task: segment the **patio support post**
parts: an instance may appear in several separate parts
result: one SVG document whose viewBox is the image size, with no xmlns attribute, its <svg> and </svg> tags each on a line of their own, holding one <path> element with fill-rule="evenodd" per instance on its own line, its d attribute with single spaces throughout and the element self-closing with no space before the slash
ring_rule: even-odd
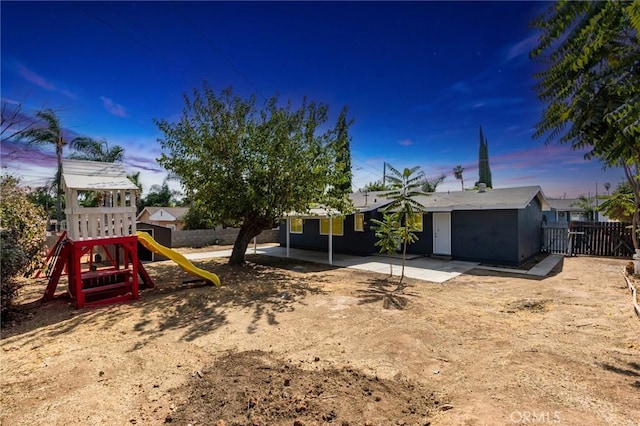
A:
<svg viewBox="0 0 640 426">
<path fill-rule="evenodd" d="M 290 256 L 290 228 L 291 224 L 290 220 L 290 216 L 287 216 L 286 221 L 286 257 L 289 258 Z"/>
<path fill-rule="evenodd" d="M 332 217 L 333 216 L 329 215 L 329 233 L 328 238 L 329 258 L 329 264 L 332 265 L 333 263 L 333 256 L 332 237 L 333 237 L 332 232 Z"/>
</svg>

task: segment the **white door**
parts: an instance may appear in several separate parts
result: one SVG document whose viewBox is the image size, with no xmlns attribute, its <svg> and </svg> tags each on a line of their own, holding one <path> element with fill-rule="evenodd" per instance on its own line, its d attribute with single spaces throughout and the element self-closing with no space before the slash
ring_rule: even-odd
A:
<svg viewBox="0 0 640 426">
<path fill-rule="evenodd" d="M 451 255 L 451 213 L 433 213 L 433 250 L 434 254 Z"/>
</svg>

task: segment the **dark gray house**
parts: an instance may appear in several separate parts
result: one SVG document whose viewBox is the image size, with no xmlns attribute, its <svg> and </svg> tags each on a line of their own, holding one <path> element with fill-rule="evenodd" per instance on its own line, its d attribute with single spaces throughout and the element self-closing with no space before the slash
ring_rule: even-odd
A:
<svg viewBox="0 0 640 426">
<path fill-rule="evenodd" d="M 415 199 L 425 206 L 425 212 L 416 215 L 414 219 L 420 230 L 415 232 L 419 239 L 407 248 L 408 253 L 430 256 L 435 255 L 450 257 L 457 260 L 465 260 L 496 264 L 517 265 L 530 259 L 541 250 L 541 227 L 543 211 L 549 209 L 547 200 L 539 186 L 474 191 L 438 192 Z M 364 255 L 377 254 L 375 231 L 371 229 L 371 219 L 382 219 L 382 211 L 390 202 L 383 197 L 384 192 L 356 193 L 351 195 L 356 212 L 345 216 L 338 216 L 335 212 L 331 214 L 323 209 L 314 209 L 306 215 L 294 215 L 281 222 L 279 239 L 281 246 L 296 248 L 328 251 L 330 244 L 334 252 Z"/>
</svg>

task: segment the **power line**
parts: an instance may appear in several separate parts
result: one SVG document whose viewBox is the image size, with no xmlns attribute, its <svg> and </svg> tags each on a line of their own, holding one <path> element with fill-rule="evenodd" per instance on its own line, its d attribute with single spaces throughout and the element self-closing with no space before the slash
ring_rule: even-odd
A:
<svg viewBox="0 0 640 426">
<path fill-rule="evenodd" d="M 106 21 L 92 13 L 82 7 L 76 2 L 72 3 L 80 10 L 91 17 L 120 34 L 137 44 L 141 46 L 145 49 L 157 56 L 161 57 L 157 52 L 145 44 L 141 42 L 134 37 L 124 32 L 118 28 Z"/>
<path fill-rule="evenodd" d="M 188 24 L 192 26 L 195 32 L 215 51 L 228 63 L 231 67 L 245 82 L 251 86 L 254 91 L 266 101 L 267 99 L 257 88 L 235 65 L 228 56 L 226 56 L 222 50 L 205 34 L 201 31 L 199 27 L 184 13 L 180 9 L 177 5 L 177 2 L 173 1 L 172 0 L 172 4 L 176 10 L 183 18 Z"/>
</svg>

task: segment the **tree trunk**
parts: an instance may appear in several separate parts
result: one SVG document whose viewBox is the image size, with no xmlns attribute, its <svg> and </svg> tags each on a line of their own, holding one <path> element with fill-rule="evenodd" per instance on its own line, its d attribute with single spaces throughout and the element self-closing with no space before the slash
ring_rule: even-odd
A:
<svg viewBox="0 0 640 426">
<path fill-rule="evenodd" d="M 62 195 L 63 193 L 61 185 L 62 175 L 62 145 L 56 146 L 56 151 L 58 167 L 56 179 L 57 192 L 56 203 L 56 230 L 60 231 L 62 216 Z"/>
<path fill-rule="evenodd" d="M 271 229 L 267 226 L 261 225 L 261 221 L 255 220 L 242 225 L 240 228 L 239 232 L 234 244 L 231 256 L 228 263 L 232 265 L 237 265 L 245 263 L 245 254 L 248 246 L 252 239 L 266 229 Z"/>
<path fill-rule="evenodd" d="M 635 251 L 640 248 L 637 231 L 638 227 L 638 217 L 640 205 L 640 183 L 636 177 L 636 173 L 638 172 L 639 166 L 638 164 L 635 164 L 635 173 L 631 170 L 631 166 L 628 165 L 623 162 L 622 167 L 626 177 L 632 189 L 634 196 L 634 213 L 632 219 L 632 240 Z"/>
<path fill-rule="evenodd" d="M 406 237 L 407 236 L 409 231 L 408 230 L 407 225 L 405 225 L 405 234 L 405 238 L 403 246 L 402 263 L 402 267 L 401 276 L 399 284 L 397 288 L 397 291 L 402 291 L 403 287 L 402 283 L 403 283 L 405 267 L 406 259 L 406 252 L 408 243 Z M 405 215 L 405 224 L 407 223 L 408 218 L 409 217 Z"/>
</svg>

